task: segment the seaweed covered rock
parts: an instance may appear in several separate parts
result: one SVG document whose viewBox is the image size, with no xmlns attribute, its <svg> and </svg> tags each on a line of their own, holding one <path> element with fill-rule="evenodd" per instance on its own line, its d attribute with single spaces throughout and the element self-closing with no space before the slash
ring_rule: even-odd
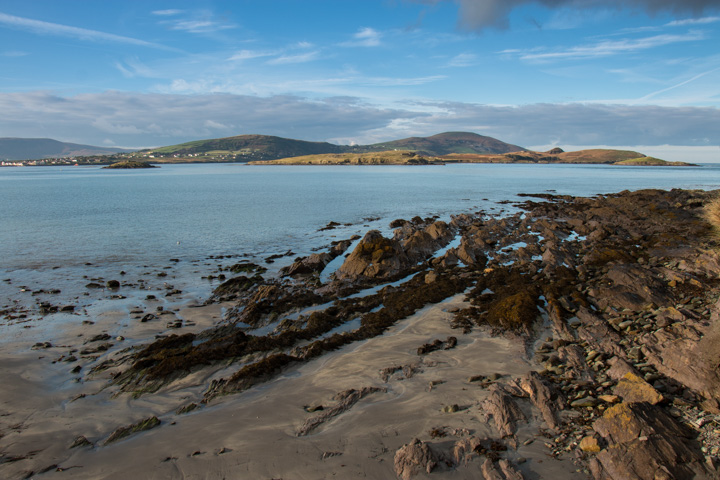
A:
<svg viewBox="0 0 720 480">
<path fill-rule="evenodd" d="M 398 241 L 384 237 L 378 230 L 370 230 L 364 237 L 335 273 L 336 279 L 341 280 L 345 279 L 356 280 L 394 277 L 406 270 L 412 265 L 412 261 L 406 254 Z"/>
</svg>

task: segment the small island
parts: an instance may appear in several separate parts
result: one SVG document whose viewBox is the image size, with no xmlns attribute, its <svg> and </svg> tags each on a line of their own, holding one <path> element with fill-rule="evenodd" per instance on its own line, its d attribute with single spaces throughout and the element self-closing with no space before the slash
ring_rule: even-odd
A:
<svg viewBox="0 0 720 480">
<path fill-rule="evenodd" d="M 137 169 L 156 168 L 160 168 L 145 161 L 141 161 L 130 160 L 126 161 L 122 161 L 111 164 L 102 168 L 106 169 Z"/>
</svg>

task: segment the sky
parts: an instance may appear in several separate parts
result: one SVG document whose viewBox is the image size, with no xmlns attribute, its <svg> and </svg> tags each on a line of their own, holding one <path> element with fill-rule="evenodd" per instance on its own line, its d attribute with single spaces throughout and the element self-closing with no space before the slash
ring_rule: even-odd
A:
<svg viewBox="0 0 720 480">
<path fill-rule="evenodd" d="M 154 1 L 0 0 L 0 137 L 49 138 L 83 144 L 137 148 L 177 144 L 192 140 L 248 134 L 262 134 L 343 144 L 364 144 L 451 131 L 469 131 L 541 151 L 557 146 L 569 150 L 591 147 L 631 148 L 669 160 L 720 161 L 720 0 L 310 0 Z"/>
</svg>

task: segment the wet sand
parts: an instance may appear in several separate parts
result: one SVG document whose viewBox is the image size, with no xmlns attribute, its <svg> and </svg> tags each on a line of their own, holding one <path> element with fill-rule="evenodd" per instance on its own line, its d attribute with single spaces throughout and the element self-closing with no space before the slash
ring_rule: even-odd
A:
<svg viewBox="0 0 720 480">
<path fill-rule="evenodd" d="M 453 442 L 467 435 L 491 436 L 491 427 L 482 419 L 478 406 L 488 393 L 476 383 L 468 383 L 468 376 L 497 373 L 517 377 L 534 367 L 526 360 L 523 342 L 489 335 L 481 329 L 460 337 L 457 347 L 419 356 L 416 348 L 435 339 L 444 339 L 455 333 L 450 327 L 451 310 L 462 306 L 463 294 L 436 305 L 428 306 L 379 337 L 351 345 L 300 366 L 286 370 L 280 377 L 243 393 L 220 398 L 188 414 L 176 415 L 176 408 L 200 400 L 209 379 L 222 375 L 222 367 L 205 368 L 157 392 L 136 399 L 106 387 L 109 371 L 76 383 L 67 362 L 50 362 L 72 347 L 82 348 L 82 340 L 102 332 L 103 325 L 123 323 L 119 312 L 93 324 L 65 328 L 56 340 L 57 347 L 44 350 L 29 350 L 31 344 L 3 344 L 0 401 L 0 448 L 4 461 L 0 469 L 7 478 L 23 478 L 35 471 L 38 478 L 236 478 L 256 479 L 394 478 L 393 460 L 396 450 L 415 437 L 429 441 L 431 429 L 441 429 L 448 435 L 436 442 L 449 449 Z M 527 458 L 518 469 L 551 475 L 571 476 L 577 467 L 567 460 L 561 461 L 548 457 L 536 429 L 526 427 L 517 434 L 520 446 L 509 459 Z M 307 412 L 304 406 L 333 406 L 336 393 L 366 387 L 380 387 L 387 391 L 373 393 L 302 438 L 296 434 L 306 420 L 323 412 Z M 153 415 L 161 419 L 161 426 L 106 446 L 102 444 L 117 427 L 129 425 Z M 221 305 L 182 309 L 178 313 L 198 331 L 219 320 Z M 477 457 L 466 466 L 439 466 L 431 478 L 478 478 L 482 457 Z M 153 335 L 151 323 L 132 323 L 123 332 L 128 343 Z M 400 370 L 384 381 L 380 370 L 394 366 L 409 366 L 414 372 L 409 379 Z M 80 434 L 94 445 L 69 448 Z M 442 412 L 447 405 L 458 405 L 460 410 L 454 413 Z"/>
</svg>

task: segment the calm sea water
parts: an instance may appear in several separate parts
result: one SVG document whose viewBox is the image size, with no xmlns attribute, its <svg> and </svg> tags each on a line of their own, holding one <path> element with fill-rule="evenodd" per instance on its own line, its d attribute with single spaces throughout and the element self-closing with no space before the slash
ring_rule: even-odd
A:
<svg viewBox="0 0 720 480">
<path fill-rule="evenodd" d="M 0 301 L 1 305 L 18 298 L 20 288 L 60 288 L 69 295 L 81 295 L 88 278 L 117 277 L 122 269 L 128 276 L 154 278 L 159 269 L 172 267 L 172 281 L 200 297 L 208 295 L 211 285 L 199 278 L 222 263 L 208 257 L 243 253 L 261 262 L 264 257 L 292 250 L 295 255 L 304 255 L 336 238 L 344 238 L 372 227 L 386 229 L 391 219 L 435 215 L 447 218 L 450 214 L 484 210 L 499 212 L 503 200 L 520 200 L 515 194 L 553 192 L 582 196 L 646 188 L 720 189 L 720 166 L 677 168 L 533 165 L 458 165 L 397 167 L 387 166 L 337 167 L 251 166 L 235 164 L 210 165 L 168 165 L 149 170 L 106 170 L 95 167 L 32 167 L 0 169 L 0 281 Z M 331 221 L 349 225 L 336 230 L 317 231 Z"/>
</svg>

